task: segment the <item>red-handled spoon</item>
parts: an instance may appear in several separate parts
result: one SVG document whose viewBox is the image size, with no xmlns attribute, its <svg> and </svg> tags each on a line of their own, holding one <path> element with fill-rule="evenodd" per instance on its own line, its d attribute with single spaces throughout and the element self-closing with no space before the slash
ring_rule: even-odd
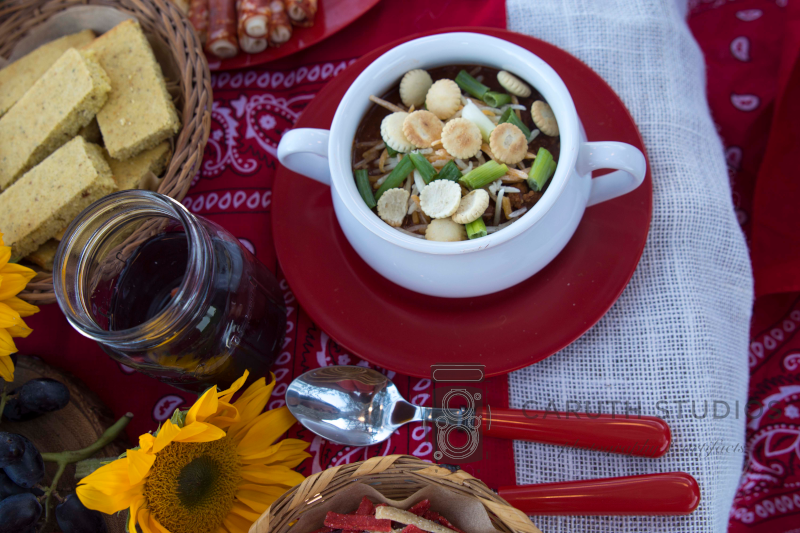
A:
<svg viewBox="0 0 800 533">
<path fill-rule="evenodd" d="M 294 379 L 286 391 L 286 404 L 291 412 L 301 424 L 316 434 L 333 442 L 354 446 L 368 446 L 386 440 L 401 426 L 410 422 L 434 423 L 438 425 L 461 427 L 472 432 L 477 428 L 469 413 L 463 410 L 432 408 L 413 405 L 404 400 L 396 386 L 380 372 L 360 366 L 330 366 L 309 371 Z M 584 415 L 538 411 L 499 409 L 486 408 L 480 426 L 486 436 L 533 441 L 550 444 L 647 457 L 659 457 L 668 451 L 671 436 L 669 426 L 661 419 L 653 417 L 629 417 L 625 415 Z"/>
<path fill-rule="evenodd" d="M 617 515 L 683 515 L 692 513 L 700 503 L 700 491 L 697 482 L 691 475 L 681 472 L 666 473 L 520 486 L 500 487 L 496 493 L 515 507 L 529 515 L 579 515 L 584 516 Z"/>
<path fill-rule="evenodd" d="M 662 419 L 656 417 L 601 414 L 593 415 L 547 411 L 517 410 L 492 408 L 484 410 L 483 428 L 485 436 L 507 439 L 525 440 L 556 445 L 580 448 L 586 448 L 597 451 L 655 458 L 663 456 L 668 450 L 671 442 L 671 432 L 667 423 Z"/>
</svg>

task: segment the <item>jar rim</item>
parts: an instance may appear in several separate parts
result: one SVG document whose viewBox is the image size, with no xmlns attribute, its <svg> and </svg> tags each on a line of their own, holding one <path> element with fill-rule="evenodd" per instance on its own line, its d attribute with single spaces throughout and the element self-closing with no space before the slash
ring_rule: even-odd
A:
<svg viewBox="0 0 800 533">
<path fill-rule="evenodd" d="M 210 237 L 193 214 L 183 205 L 170 197 L 150 191 L 133 189 L 118 192 L 105 196 L 88 207 L 74 219 L 65 232 L 56 252 L 53 269 L 54 291 L 59 306 L 72 326 L 84 336 L 114 348 L 129 350 L 148 349 L 162 344 L 202 315 L 203 304 L 209 292 L 210 280 L 205 274 L 213 271 L 214 254 Z M 89 277 L 89 264 L 94 258 L 94 252 L 117 225 L 148 216 L 170 218 L 182 225 L 188 242 L 187 267 L 177 291 L 166 306 L 155 315 L 137 326 L 119 330 L 107 330 L 98 325 L 89 308 L 88 297 L 91 292 Z"/>
</svg>

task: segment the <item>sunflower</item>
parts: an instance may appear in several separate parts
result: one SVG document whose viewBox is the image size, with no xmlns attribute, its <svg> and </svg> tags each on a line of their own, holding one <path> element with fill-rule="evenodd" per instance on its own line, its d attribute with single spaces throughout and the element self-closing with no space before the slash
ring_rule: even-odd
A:
<svg viewBox="0 0 800 533">
<path fill-rule="evenodd" d="M 9 262 L 11 257 L 11 248 L 4 245 L 2 232 L 0 235 L 0 377 L 8 382 L 14 381 L 14 365 L 10 355 L 18 351 L 12 338 L 17 337 L 27 337 L 32 331 L 22 319 L 39 311 L 38 307 L 27 303 L 16 296 L 35 275 L 34 270 Z"/>
<path fill-rule="evenodd" d="M 310 455 L 304 451 L 308 443 L 295 439 L 276 440 L 294 424 L 295 420 L 286 407 L 263 412 L 274 386 L 274 378 L 268 386 L 263 377 L 248 387 L 235 402 L 233 395 L 245 384 L 246 373 L 227 390 L 218 392 L 216 386 L 206 391 L 188 411 L 178 411 L 154 433 L 139 436 L 139 446 L 81 480 L 76 492 L 86 507 L 110 514 L 129 508 L 128 531 L 135 532 L 137 526 L 142 533 L 246 533 L 252 524 L 281 494 L 304 479 L 294 468 Z"/>
</svg>

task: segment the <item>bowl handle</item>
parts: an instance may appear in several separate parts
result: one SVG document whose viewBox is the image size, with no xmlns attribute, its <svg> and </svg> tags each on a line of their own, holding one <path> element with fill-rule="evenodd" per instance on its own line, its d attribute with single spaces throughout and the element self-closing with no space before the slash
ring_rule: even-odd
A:
<svg viewBox="0 0 800 533">
<path fill-rule="evenodd" d="M 330 134 L 328 130 L 304 128 L 290 130 L 283 135 L 278 146 L 277 152 L 280 163 L 290 170 L 330 186 L 331 182 L 331 176 L 328 155 L 328 143 Z"/>
<path fill-rule="evenodd" d="M 609 200 L 628 193 L 634 190 L 643 182 L 646 172 L 646 161 L 641 151 L 632 145 L 619 142 L 607 141 L 605 142 L 586 142 L 581 145 L 576 166 L 577 173 L 582 176 L 593 170 L 602 169 L 617 169 L 616 171 L 593 179 L 587 207 Z"/>
</svg>

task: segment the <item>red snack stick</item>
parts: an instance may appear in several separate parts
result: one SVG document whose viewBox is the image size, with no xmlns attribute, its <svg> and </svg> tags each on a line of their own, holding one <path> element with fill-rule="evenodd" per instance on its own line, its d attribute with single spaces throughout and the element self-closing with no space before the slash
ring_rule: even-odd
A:
<svg viewBox="0 0 800 533">
<path fill-rule="evenodd" d="M 235 0 L 209 0 L 209 26 L 206 50 L 220 58 L 231 58 L 238 54 L 239 48 L 237 34 Z"/>
<path fill-rule="evenodd" d="M 208 36 L 209 14 L 209 5 L 208 0 L 191 0 L 188 13 L 188 17 L 199 38 L 202 45 L 205 46 Z"/>
<path fill-rule="evenodd" d="M 252 38 L 267 38 L 269 31 L 270 10 L 269 5 L 271 0 L 239 0 L 238 6 L 239 28 L 248 36 Z"/>
<path fill-rule="evenodd" d="M 401 531 L 401 533 L 425 533 L 424 530 L 423 530 L 412 524 L 405 526 Z"/>
<path fill-rule="evenodd" d="M 335 530 L 334 529 L 327 527 L 323 527 L 319 529 L 312 532 L 313 533 L 330 533 Z"/>
<path fill-rule="evenodd" d="M 282 0 L 272 0 L 270 4 L 270 26 L 269 39 L 271 44 L 278 46 L 291 38 L 292 32 L 292 26 L 288 15 L 285 9 L 285 2 Z"/>
<path fill-rule="evenodd" d="M 424 499 L 408 509 L 408 512 L 412 513 L 418 516 L 424 517 L 425 513 L 430 510 L 430 502 L 428 499 Z"/>
<path fill-rule="evenodd" d="M 309 27 L 314 25 L 315 17 L 317 10 L 317 0 L 286 0 L 286 9 L 292 24 L 296 26 L 305 27 Z"/>
<path fill-rule="evenodd" d="M 252 3 L 253 0 L 237 0 L 237 6 L 238 20 L 237 28 L 239 45 L 242 50 L 247 53 L 252 54 L 258 53 L 264 51 L 268 46 L 268 40 L 264 37 L 259 38 L 248 35 L 246 28 L 247 20 L 241 15 L 244 11 L 243 6 L 248 2 Z"/>
<path fill-rule="evenodd" d="M 423 516 L 423 518 L 439 523 L 443 526 L 453 530 L 459 533 L 465 533 L 450 522 L 445 518 L 438 513 L 434 511 L 426 511 Z"/>
<path fill-rule="evenodd" d="M 325 526 L 336 529 L 362 531 L 376 531 L 388 533 L 392 531 L 391 520 L 385 520 L 377 519 L 372 516 L 360 515 L 349 515 L 336 513 L 331 511 L 327 513 L 324 523 Z"/>
<path fill-rule="evenodd" d="M 364 496 L 358 508 L 354 514 L 357 515 L 375 515 L 375 508 L 372 502 L 365 496 Z"/>
</svg>

